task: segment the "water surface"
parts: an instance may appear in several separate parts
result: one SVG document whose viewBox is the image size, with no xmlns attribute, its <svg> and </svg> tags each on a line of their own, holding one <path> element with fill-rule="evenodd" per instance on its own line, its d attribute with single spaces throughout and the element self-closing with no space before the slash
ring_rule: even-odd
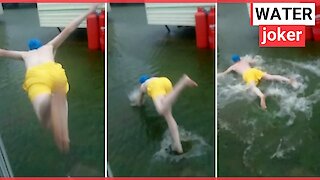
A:
<svg viewBox="0 0 320 180">
<path fill-rule="evenodd" d="M 4 58 L 0 58 L 0 132 L 5 145 L 12 169 L 15 176 L 104 176 L 104 59 L 102 52 L 91 52 L 87 50 L 86 31 L 79 29 L 71 35 L 58 50 L 56 57 L 56 61 L 62 64 L 66 70 L 70 86 L 70 90 L 68 94 L 69 108 L 69 128 L 71 143 L 70 153 L 66 155 L 61 154 L 55 146 L 52 135 L 43 129 L 41 127 L 32 108 L 26 93 L 22 90 L 22 84 L 24 79 L 25 69 L 23 62 Z M 0 48 L 19 50 L 27 50 L 27 40 L 35 37 L 47 42 L 58 34 L 57 28 L 49 28 L 39 27 L 39 22 L 37 12 L 35 8 L 23 8 L 19 9 L 6 9 L 0 17 Z"/>
<path fill-rule="evenodd" d="M 218 176 L 320 176 L 319 156 L 318 150 L 320 146 L 319 132 L 320 124 L 319 120 L 320 98 L 319 84 L 320 70 L 320 43 L 308 42 L 305 48 L 258 48 L 258 28 L 249 26 L 249 18 L 246 4 L 219 4 L 218 17 L 218 71 L 221 72 L 231 65 L 231 55 L 236 53 L 242 56 L 247 55 L 258 59 L 257 66 L 272 74 L 278 74 L 297 79 L 300 84 L 299 88 L 295 89 L 288 85 L 275 82 L 261 82 L 260 87 L 267 96 L 267 111 L 260 110 L 259 100 L 245 90 L 246 87 L 238 75 L 234 74 L 218 79 L 218 122 L 219 126 L 218 137 Z"/>
<path fill-rule="evenodd" d="M 213 176 L 213 128 L 213 52 L 209 50 L 200 50 L 195 47 L 195 36 L 193 27 L 179 28 L 172 26 L 169 34 L 164 26 L 157 26 L 147 25 L 144 5 L 136 5 L 113 5 L 112 10 L 108 15 L 108 137 L 108 160 L 114 176 Z M 159 76 L 167 76 L 175 84 L 185 72 L 199 84 L 199 88 L 187 89 L 181 94 L 173 108 L 173 115 L 180 127 L 181 139 L 185 140 L 184 146 L 187 151 L 184 155 L 179 156 L 168 154 L 165 150 L 171 142 L 170 137 L 167 131 L 167 125 L 164 119 L 157 114 L 151 100 L 147 99 L 144 107 L 139 108 L 130 106 L 128 95 L 138 84 L 138 77 L 144 73 Z"/>
</svg>

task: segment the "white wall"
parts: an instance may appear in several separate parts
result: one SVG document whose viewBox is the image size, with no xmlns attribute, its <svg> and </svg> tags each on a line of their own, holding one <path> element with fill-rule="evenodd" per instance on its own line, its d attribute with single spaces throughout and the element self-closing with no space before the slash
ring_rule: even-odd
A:
<svg viewBox="0 0 320 180">
<path fill-rule="evenodd" d="M 73 19 L 86 12 L 90 6 L 92 4 L 90 3 L 39 3 L 37 4 L 38 8 L 38 12 L 40 24 L 41 27 L 64 27 L 70 23 Z M 82 28 L 86 28 L 86 20 L 84 20 L 79 27 Z M 101 8 L 104 8 L 104 5 L 102 5 Z"/>
<path fill-rule="evenodd" d="M 148 24 L 159 25 L 165 25 L 186 26 L 195 26 L 195 14 L 197 11 L 197 7 L 205 7 L 205 9 L 209 10 L 210 8 L 215 6 L 215 3 L 146 3 L 145 6 L 147 16 L 147 20 Z"/>
</svg>

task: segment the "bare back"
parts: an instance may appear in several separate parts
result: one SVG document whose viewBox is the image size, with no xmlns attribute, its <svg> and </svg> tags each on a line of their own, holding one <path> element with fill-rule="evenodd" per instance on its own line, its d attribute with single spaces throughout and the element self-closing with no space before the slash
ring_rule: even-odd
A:
<svg viewBox="0 0 320 180">
<path fill-rule="evenodd" d="M 244 60 L 242 60 L 238 62 L 233 65 L 232 66 L 232 70 L 236 72 L 241 75 L 247 70 L 251 68 L 250 64 L 248 64 L 250 63 Z"/>
<path fill-rule="evenodd" d="M 52 45 L 44 45 L 38 49 L 25 52 L 22 55 L 22 57 L 25 63 L 26 68 L 28 69 L 34 66 L 48 62 L 50 62 L 54 61 L 54 50 Z"/>
<path fill-rule="evenodd" d="M 95 12 L 97 8 L 100 4 L 96 3 L 90 7 L 86 13 L 82 14 L 69 23 L 64 29 L 64 30 L 55 37 L 49 42 L 46 44 L 35 50 L 27 51 L 16 51 L 1 49 L 0 47 L 0 57 L 8 57 L 13 59 L 22 60 L 25 62 L 25 65 L 27 69 L 47 62 L 53 62 L 54 60 L 55 52 L 60 46 L 69 36 L 72 32 L 76 30 L 83 20 L 91 13 Z"/>
</svg>

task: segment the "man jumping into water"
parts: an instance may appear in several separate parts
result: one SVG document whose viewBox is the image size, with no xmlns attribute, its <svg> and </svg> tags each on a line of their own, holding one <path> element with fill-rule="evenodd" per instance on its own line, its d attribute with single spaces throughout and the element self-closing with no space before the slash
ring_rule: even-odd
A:
<svg viewBox="0 0 320 180">
<path fill-rule="evenodd" d="M 253 92 L 259 97 L 260 97 L 260 105 L 262 109 L 266 109 L 267 108 L 265 100 L 266 98 L 265 96 L 257 86 L 259 82 L 261 79 L 270 80 L 275 80 L 281 82 L 285 82 L 292 85 L 294 81 L 283 76 L 277 75 L 272 75 L 262 71 L 256 68 L 252 68 L 250 65 L 255 63 L 255 61 L 253 60 L 241 60 L 240 56 L 238 55 L 233 55 L 232 58 L 232 62 L 233 60 L 234 64 L 230 66 L 227 70 L 222 73 L 218 73 L 218 77 L 226 74 L 232 71 L 234 71 L 241 75 L 242 75 L 243 79 Z"/>
<path fill-rule="evenodd" d="M 141 85 L 140 88 L 141 95 L 140 98 L 140 106 L 143 102 L 143 94 L 146 93 L 151 97 L 154 103 L 156 109 L 158 113 L 164 117 L 167 122 L 171 136 L 173 140 L 173 143 L 171 147 L 173 151 L 175 151 L 180 154 L 184 152 L 181 144 L 180 139 L 177 123 L 172 115 L 172 106 L 184 88 L 189 87 L 195 87 L 199 85 L 195 82 L 186 75 L 183 75 L 176 85 L 172 89 L 172 83 L 168 78 L 164 77 L 151 77 L 144 75 L 140 77 L 139 81 Z"/>
<path fill-rule="evenodd" d="M 69 89 L 69 85 L 66 76 L 65 71 L 60 64 L 55 62 L 55 55 L 59 47 L 67 38 L 81 23 L 88 15 L 96 10 L 99 4 L 93 4 L 87 12 L 73 20 L 62 32 L 45 45 L 42 45 L 41 41 L 37 39 L 31 39 L 28 44 L 29 48 L 29 51 L 15 51 L 0 49 L 0 57 L 6 57 L 24 61 L 26 68 L 26 75 L 23 87 L 27 93 L 33 105 L 36 114 L 41 124 L 52 131 L 56 143 L 60 151 L 68 153 L 70 140 L 69 141 L 68 122 L 68 105 L 66 95 Z"/>
</svg>

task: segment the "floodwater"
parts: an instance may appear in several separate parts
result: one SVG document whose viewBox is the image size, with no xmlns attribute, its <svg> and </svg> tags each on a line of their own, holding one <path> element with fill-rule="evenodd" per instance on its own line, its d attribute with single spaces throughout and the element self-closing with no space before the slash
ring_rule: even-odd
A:
<svg viewBox="0 0 320 180">
<path fill-rule="evenodd" d="M 61 154 L 55 146 L 52 135 L 43 129 L 38 122 L 38 121 L 26 94 L 22 88 L 25 72 L 24 63 L 6 58 L 0 58 L 0 131 L 8 156 L 13 172 L 15 176 L 104 176 L 104 55 L 100 52 L 89 52 L 87 49 L 86 32 L 83 30 L 76 30 L 57 51 L 56 60 L 62 64 L 66 70 L 70 85 L 70 90 L 68 94 L 69 110 L 69 128 L 71 143 L 70 153 L 66 155 Z M 11 9 L 5 9 L 4 14 L 0 16 L 0 47 L 5 49 L 26 50 L 27 46 L 27 40 L 31 38 L 36 37 L 46 42 L 58 34 L 57 28 L 49 28 L 39 27 L 39 22 L 36 8 L 29 8 Z"/>
<path fill-rule="evenodd" d="M 320 43 L 308 42 L 306 48 L 258 48 L 258 27 L 250 27 L 247 8 L 245 4 L 219 4 L 218 11 L 218 71 L 221 72 L 231 65 L 231 55 L 235 53 L 245 56 L 250 56 L 257 59 L 257 66 L 272 74 L 278 74 L 294 78 L 300 83 L 297 90 L 288 85 L 275 82 L 261 82 L 260 87 L 267 96 L 267 104 L 268 108 L 265 112 L 259 108 L 259 100 L 254 95 L 247 93 L 246 87 L 239 76 L 234 73 L 218 79 L 218 164 L 218 176 L 320 176 L 319 154 L 320 142 L 320 102 L 319 78 L 320 74 Z"/>
<path fill-rule="evenodd" d="M 147 25 L 144 5 L 137 4 L 135 5 L 113 5 L 112 10 L 108 15 L 108 104 L 108 162 L 114 176 L 213 176 L 214 149 L 213 142 L 214 129 L 213 114 L 213 52 L 209 50 L 200 50 L 195 47 L 195 41 L 194 28 L 188 27 L 178 28 L 170 25 L 171 33 L 168 33 L 164 26 Z M 144 107 L 131 107 L 128 96 L 138 85 L 138 77 L 144 73 L 160 76 L 168 76 L 175 84 L 185 72 L 199 84 L 199 88 L 187 89 L 181 94 L 173 108 L 173 114 L 180 128 L 180 134 L 186 152 L 182 155 L 175 155 L 168 153 L 165 149 L 169 146 L 171 139 L 167 131 L 168 127 L 164 119 L 158 115 L 150 98 L 146 100 Z"/>
</svg>

